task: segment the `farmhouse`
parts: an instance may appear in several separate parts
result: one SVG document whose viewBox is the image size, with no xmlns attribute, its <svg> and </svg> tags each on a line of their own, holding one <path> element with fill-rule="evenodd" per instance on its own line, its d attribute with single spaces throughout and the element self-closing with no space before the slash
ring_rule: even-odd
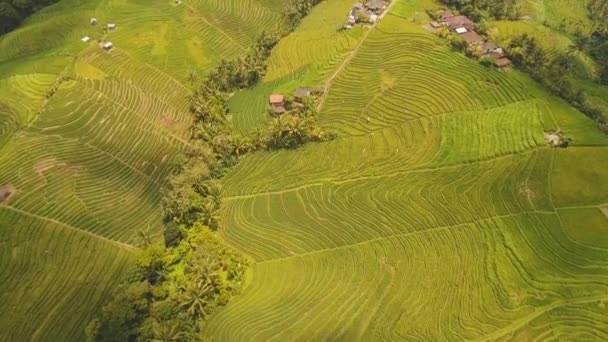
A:
<svg viewBox="0 0 608 342">
<path fill-rule="evenodd" d="M 493 42 L 489 41 L 485 42 L 481 45 L 481 54 L 484 55 L 493 53 L 494 51 L 498 49 L 498 47 Z"/>
<path fill-rule="evenodd" d="M 454 15 L 451 11 L 447 10 L 444 10 L 439 12 L 439 18 L 441 21 L 445 21 L 450 18 L 454 17 Z"/>
<path fill-rule="evenodd" d="M 106 50 L 109 50 L 113 48 L 113 46 L 112 42 L 107 42 L 103 44 L 103 48 Z"/>
<path fill-rule="evenodd" d="M 116 24 L 112 23 L 110 23 L 106 25 L 107 29 L 112 30 L 114 30 L 116 28 Z"/>
<path fill-rule="evenodd" d="M 456 16 L 448 18 L 444 21 L 450 30 L 454 30 L 458 28 L 464 27 L 468 30 L 472 30 L 474 26 L 474 24 L 470 19 L 465 16 L 459 15 L 461 16 Z"/>
<path fill-rule="evenodd" d="M 286 112 L 285 105 L 285 99 L 284 95 L 278 94 L 271 94 L 269 98 L 269 103 L 273 112 L 276 114 L 281 114 Z"/>
<path fill-rule="evenodd" d="M 285 99 L 284 95 L 278 94 L 274 94 L 269 96 L 269 101 L 270 105 L 284 105 L 284 101 Z"/>
<path fill-rule="evenodd" d="M 512 63 L 508 58 L 504 57 L 500 57 L 502 58 L 497 58 L 494 62 L 495 66 L 502 69 L 502 68 L 506 68 L 510 66 L 511 66 Z"/>
<path fill-rule="evenodd" d="M 474 31 L 470 31 L 461 35 L 464 40 L 470 45 L 476 45 L 480 44 L 483 40 L 483 38 L 478 34 Z"/>
<path fill-rule="evenodd" d="M 85 43 L 90 41 L 90 37 L 86 36 L 85 35 L 82 39 L 81 37 L 81 41 L 84 42 L 85 42 Z"/>
<path fill-rule="evenodd" d="M 386 7 L 386 1 L 384 0 L 368 0 L 365 5 L 366 8 L 372 12 L 376 14 L 379 14 L 383 12 Z"/>
<path fill-rule="evenodd" d="M 436 29 L 440 28 L 442 26 L 439 22 L 435 21 L 433 21 L 430 23 L 430 27 Z"/>
</svg>

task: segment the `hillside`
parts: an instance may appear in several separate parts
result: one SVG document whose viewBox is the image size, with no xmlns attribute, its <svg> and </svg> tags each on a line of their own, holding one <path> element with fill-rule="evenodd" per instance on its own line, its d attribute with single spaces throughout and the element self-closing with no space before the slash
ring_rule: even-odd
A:
<svg viewBox="0 0 608 342">
<path fill-rule="evenodd" d="M 252 260 L 245 289 L 205 323 L 206 333 L 216 341 L 387 340 L 608 340 L 608 169 L 608 138 L 592 121 L 518 70 L 504 72 L 489 68 L 450 49 L 447 43 L 425 28 L 428 8 L 438 8 L 432 0 L 397 0 L 375 27 L 341 30 L 353 0 L 327 0 L 316 6 L 297 28 L 273 49 L 265 78 L 255 87 L 232 94 L 229 105 L 235 130 L 249 136 L 271 119 L 266 111 L 270 93 L 291 94 L 297 87 L 324 87 L 319 106 L 319 124 L 339 134 L 333 141 L 307 144 L 297 149 L 249 152 L 223 179 L 220 237 Z M 282 0 L 183 0 L 181 4 L 166 0 L 62 0 L 30 17 L 20 29 L 0 37 L 0 312 L 0 340 L 82 341 L 85 326 L 106 302 L 131 267 L 142 229 L 158 237 L 162 231 L 161 195 L 176 156 L 188 147 L 191 118 L 188 97 L 192 91 L 192 75 L 205 73 L 222 59 L 240 56 L 249 49 L 255 38 L 278 22 Z M 491 34 L 505 39 L 517 32 L 534 32 L 549 48 L 565 50 L 570 38 L 536 23 L 493 22 Z M 528 1 L 536 16 L 555 21 L 568 1 Z M 600 101 L 607 92 L 588 80 L 595 63 L 580 55 L 579 78 Z M 575 142 L 565 150 L 547 147 L 542 132 L 559 129 Z M 98 41 L 114 43 L 110 52 L 101 48 Z M 103 31 L 105 23 L 116 23 L 116 30 Z"/>
<path fill-rule="evenodd" d="M 139 231 L 146 230 L 157 236 L 161 229 L 161 191 L 174 157 L 188 145 L 190 73 L 206 71 L 220 59 L 240 55 L 260 32 L 277 22 L 276 0 L 192 1 L 178 5 L 170 1 L 63 0 L 30 17 L 22 27 L 0 38 L 0 189 L 2 196 L 0 207 L 0 293 L 0 340 L 83 340 L 85 326 L 129 268 Z M 115 47 L 107 52 L 98 46 L 98 40 L 111 41 Z M 101 28 L 108 23 L 116 23 L 117 29 L 106 32 Z M 93 16 L 99 21 L 95 27 L 89 23 Z M 83 35 L 92 38 L 87 44 L 81 41 Z"/>
<path fill-rule="evenodd" d="M 225 239 L 256 260 L 249 286 L 210 322 L 210 333 L 218 340 L 395 340 L 399 339 L 478 340 L 553 338 L 564 340 L 606 340 L 606 291 L 608 284 L 608 249 L 602 237 L 608 228 L 604 182 L 608 140 L 587 118 L 556 97 L 552 97 L 520 71 L 497 72 L 450 50 L 442 40 L 423 29 L 424 12 L 429 2 L 400 1 L 369 34 L 346 33 L 342 39 L 358 39 L 349 49 L 343 63 L 323 64 L 330 69 L 319 74 L 313 66 L 279 84 L 268 73 L 266 93 L 247 94 L 261 102 L 270 91 L 289 91 L 314 79 L 337 73 L 329 85 L 320 116 L 321 124 L 340 132 L 337 141 L 310 145 L 294 151 L 262 152 L 247 156 L 224 180 L 225 190 L 222 233 Z M 331 60 L 335 52 L 306 45 L 307 26 L 325 20 L 328 32 L 341 23 L 339 0 L 316 8 L 296 33 L 284 41 L 302 50 L 275 48 L 273 69 L 280 70 L 310 54 L 322 55 L 315 60 Z M 564 150 L 547 148 L 543 140 L 543 130 L 559 128 L 574 139 L 576 145 Z M 337 13 L 332 21 L 332 3 Z"/>
</svg>

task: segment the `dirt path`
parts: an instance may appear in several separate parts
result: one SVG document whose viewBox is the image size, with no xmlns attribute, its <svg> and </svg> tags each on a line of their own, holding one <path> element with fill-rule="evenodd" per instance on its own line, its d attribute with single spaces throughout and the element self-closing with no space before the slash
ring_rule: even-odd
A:
<svg viewBox="0 0 608 342">
<path fill-rule="evenodd" d="M 369 35 L 381 20 L 388 14 L 391 9 L 399 0 L 393 0 L 386 9 L 379 17 L 377 21 L 371 26 L 354 49 L 350 52 L 346 58 L 328 80 L 324 83 L 324 93 L 319 102 L 317 109 L 320 111 L 326 99 L 329 89 L 332 85 L 335 79 L 349 63 L 356 54 L 368 37 Z"/>
</svg>

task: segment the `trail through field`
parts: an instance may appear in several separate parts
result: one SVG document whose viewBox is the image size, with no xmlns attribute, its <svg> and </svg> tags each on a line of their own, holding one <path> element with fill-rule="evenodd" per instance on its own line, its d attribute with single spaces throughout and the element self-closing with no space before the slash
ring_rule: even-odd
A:
<svg viewBox="0 0 608 342">
<path fill-rule="evenodd" d="M 319 100 L 318 110 L 320 110 L 324 103 L 327 93 L 328 89 L 331 87 L 334 80 L 337 77 L 356 54 L 359 49 L 363 44 L 373 29 L 377 26 L 378 22 L 382 19 L 388 14 L 391 9 L 399 0 L 392 0 L 383 13 L 379 16 L 377 21 L 372 24 L 356 46 L 352 51 L 348 53 L 348 56 L 344 59 L 340 65 L 335 71 L 327 80 L 324 85 L 325 92 Z"/>
</svg>

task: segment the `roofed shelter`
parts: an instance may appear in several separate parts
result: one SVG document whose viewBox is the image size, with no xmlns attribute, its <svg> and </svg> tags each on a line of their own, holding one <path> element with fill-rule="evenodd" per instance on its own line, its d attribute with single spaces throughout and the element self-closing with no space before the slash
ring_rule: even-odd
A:
<svg viewBox="0 0 608 342">
<path fill-rule="evenodd" d="M 376 13 L 379 13 L 383 11 L 386 7 L 386 1 L 384 0 L 368 0 L 365 5 L 365 7 L 372 11 Z"/>
<path fill-rule="evenodd" d="M 459 15 L 461 16 L 456 16 L 448 18 L 445 21 L 448 26 L 451 30 L 455 30 L 457 28 L 463 27 L 470 31 L 474 28 L 474 24 L 470 19 L 465 16 Z"/>
<path fill-rule="evenodd" d="M 455 16 L 454 15 L 451 11 L 447 10 L 444 10 L 439 12 L 439 19 L 443 21 L 444 21 Z"/>
<path fill-rule="evenodd" d="M 489 54 L 495 51 L 498 47 L 493 42 L 489 41 L 482 43 L 481 49 L 482 54 Z"/>
<path fill-rule="evenodd" d="M 499 68 L 505 68 L 511 66 L 512 62 L 507 58 L 505 57 L 500 57 L 502 58 L 497 58 L 494 62 L 495 66 L 496 66 Z"/>
<path fill-rule="evenodd" d="M 475 45 L 481 43 L 483 40 L 483 38 L 478 34 L 474 31 L 470 31 L 461 35 L 462 38 L 470 45 Z"/>
<path fill-rule="evenodd" d="M 286 110 L 284 106 L 280 105 L 273 105 L 272 108 L 273 113 L 278 114 L 282 114 L 286 112 Z"/>
<path fill-rule="evenodd" d="M 276 94 L 272 94 L 269 98 L 269 103 L 274 106 L 280 105 L 281 106 L 285 105 L 284 104 L 285 99 L 284 95 Z"/>
</svg>

